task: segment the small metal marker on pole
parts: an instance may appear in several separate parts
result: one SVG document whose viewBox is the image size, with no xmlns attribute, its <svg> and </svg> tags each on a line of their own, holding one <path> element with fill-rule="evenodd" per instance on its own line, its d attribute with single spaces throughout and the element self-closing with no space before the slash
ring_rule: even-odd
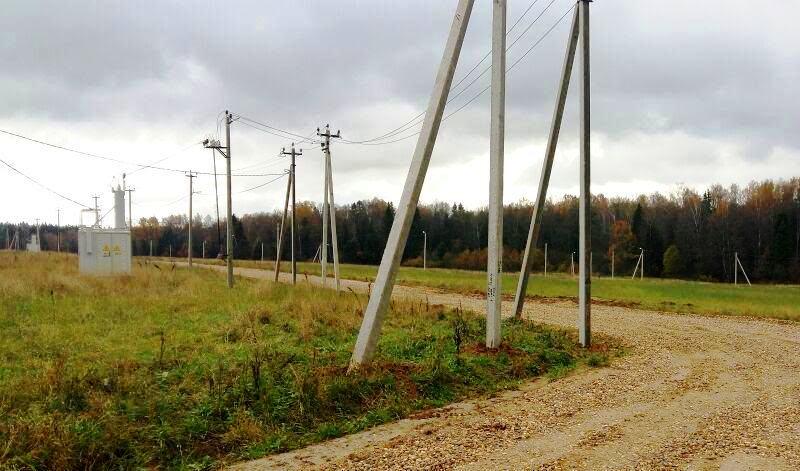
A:
<svg viewBox="0 0 800 471">
<path fill-rule="evenodd" d="M 296 285 L 297 276 L 296 257 L 295 247 L 296 241 L 296 157 L 304 155 L 303 154 L 302 150 L 296 151 L 294 142 L 292 143 L 290 152 L 287 152 L 285 148 L 282 148 L 281 155 L 289 155 L 291 158 L 290 174 L 291 182 L 291 199 L 292 203 L 291 222 L 291 248 L 292 284 Z"/>
</svg>

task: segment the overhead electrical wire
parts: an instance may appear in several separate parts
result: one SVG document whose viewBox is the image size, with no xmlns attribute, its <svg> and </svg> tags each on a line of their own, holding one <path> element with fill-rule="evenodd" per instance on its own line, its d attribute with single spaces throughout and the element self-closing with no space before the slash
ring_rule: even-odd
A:
<svg viewBox="0 0 800 471">
<path fill-rule="evenodd" d="M 527 51 L 510 66 L 506 70 L 508 74 L 527 56 L 558 26 L 575 7 L 574 3 L 570 8 L 565 11 L 562 15 Z M 471 104 L 492 87 L 489 84 L 470 99 L 455 110 L 443 117 L 442 121 L 445 121 Z M 419 135 L 421 130 L 413 133 L 393 140 L 377 142 L 349 142 L 350 144 L 369 145 L 375 146 L 380 145 L 390 144 L 406 140 Z"/>
<path fill-rule="evenodd" d="M 40 140 L 9 131 L 0 129 L 0 133 L 9 135 L 46 146 L 85 156 L 137 167 L 162 171 L 178 173 L 184 174 L 187 170 L 162 167 L 153 165 L 133 163 L 112 157 L 90 153 Z M 256 177 L 273 176 L 279 174 L 262 173 L 258 174 L 232 174 L 231 177 Z M 196 171 L 195 173 L 202 175 L 221 175 L 219 174 L 210 172 Z"/>
<path fill-rule="evenodd" d="M 264 187 L 277 181 L 290 173 L 288 171 L 283 174 L 262 184 L 243 190 L 236 193 L 237 194 L 245 193 L 250 191 Z"/>
<path fill-rule="evenodd" d="M 0 159 L 0 163 L 2 163 L 10 169 L 16 173 L 22 176 L 31 182 L 51 193 L 65 200 L 73 203 L 83 208 L 88 209 L 92 209 L 90 206 L 82 204 L 74 199 L 64 195 L 43 184 L 37 180 L 19 170 L 4 160 Z"/>
<path fill-rule="evenodd" d="M 479 62 L 450 88 L 450 93 L 455 93 L 448 98 L 446 103 L 449 104 L 455 100 L 465 92 L 491 69 L 491 65 L 483 69 L 479 75 L 472 80 L 462 89 L 456 92 L 459 86 L 491 55 L 491 51 L 488 51 Z M 350 144 L 365 144 L 377 141 L 384 141 L 403 133 L 422 123 L 419 119 L 425 116 L 424 111 L 402 125 L 378 137 L 360 141 L 350 141 L 342 138 L 343 143 Z M 552 0 L 528 26 L 527 26 L 523 32 L 514 39 L 510 45 L 505 48 L 507 52 L 522 39 L 550 8 L 554 4 L 556 0 Z M 534 0 L 506 33 L 507 37 L 538 2 L 538 0 Z M 406 137 L 385 142 L 387 144 L 403 140 L 411 136 Z"/>
</svg>

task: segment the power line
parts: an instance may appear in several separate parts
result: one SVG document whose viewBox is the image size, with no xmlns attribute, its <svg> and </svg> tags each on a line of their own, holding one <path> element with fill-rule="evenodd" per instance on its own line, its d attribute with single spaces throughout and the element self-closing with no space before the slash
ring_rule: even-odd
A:
<svg viewBox="0 0 800 471">
<path fill-rule="evenodd" d="M 290 173 L 286 172 L 284 173 L 279 176 L 264 183 L 250 188 L 237 192 L 237 194 L 239 194 L 247 192 L 264 187 L 277 181 Z"/>
<path fill-rule="evenodd" d="M 139 167 L 142 169 L 150 169 L 171 172 L 184 173 L 187 170 L 162 167 L 151 165 L 134 163 L 111 157 L 86 152 L 64 146 L 59 145 L 33 138 L 9 131 L 0 129 L 0 133 L 9 135 L 46 146 L 85 156 L 127 165 Z M 236 174 L 231 176 L 240 177 L 256 177 L 273 176 L 278 174 L 263 173 L 261 174 Z M 210 172 L 194 172 L 203 175 L 218 175 L 218 174 Z"/>
<path fill-rule="evenodd" d="M 572 5 L 541 37 L 519 58 L 513 64 L 507 68 L 508 74 L 527 56 L 560 24 L 575 7 L 577 5 Z M 445 121 L 471 104 L 491 88 L 491 85 L 487 85 L 473 97 L 458 108 L 445 116 L 441 121 Z M 369 145 L 384 145 L 399 142 L 419 135 L 421 131 L 417 131 L 409 135 L 389 141 L 373 142 L 346 142 L 350 144 Z"/>
<path fill-rule="evenodd" d="M 92 209 L 91 207 L 83 204 L 50 188 L 28 175 L 19 170 L 4 160 L 0 159 L 1 164 L 2 163 L 13 171 L 35 184 L 49 192 L 63 199 L 73 203 L 83 208 Z"/>
<path fill-rule="evenodd" d="M 343 142 L 349 144 L 365 144 L 377 141 L 382 141 L 398 135 L 416 126 L 421 124 L 420 119 L 424 117 L 425 113 L 424 111 L 402 125 L 378 137 L 360 141 L 351 141 L 343 139 Z M 552 0 L 512 43 L 505 48 L 507 52 L 524 37 L 532 27 L 536 24 L 555 2 L 557 0 Z M 482 70 L 480 74 L 468 83 L 464 88 L 448 98 L 447 104 L 449 104 L 465 92 L 491 69 L 491 65 Z M 455 92 L 462 83 L 492 54 L 490 50 L 481 59 L 467 74 L 451 86 L 450 93 Z M 538 2 L 538 0 L 534 0 L 506 33 L 507 37 L 514 29 Z M 417 134 L 413 134 L 402 138 L 384 142 L 387 144 L 404 140 Z"/>
</svg>

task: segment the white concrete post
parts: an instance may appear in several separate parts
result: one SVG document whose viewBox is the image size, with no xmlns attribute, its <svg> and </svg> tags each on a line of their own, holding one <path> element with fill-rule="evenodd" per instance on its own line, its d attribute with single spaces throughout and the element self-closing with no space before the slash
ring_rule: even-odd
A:
<svg viewBox="0 0 800 471">
<path fill-rule="evenodd" d="M 427 264 L 427 235 L 426 231 L 422 231 L 424 237 L 423 250 L 423 270 L 426 270 Z"/>
<path fill-rule="evenodd" d="M 360 330 L 351 361 L 351 368 L 356 367 L 372 358 L 389 304 L 399 265 L 404 251 L 411 225 L 436 139 L 438 131 L 474 2 L 474 0 L 459 0 L 435 83 L 432 95 L 425 116 L 396 214 Z"/>
<path fill-rule="evenodd" d="M 290 171 L 288 178 L 284 208 L 280 225 L 279 232 L 277 239 L 277 245 L 276 262 L 274 276 L 274 281 L 277 282 L 279 278 L 280 270 L 280 264 L 281 260 L 287 215 L 290 194 L 293 183 L 293 175 Z"/>
<path fill-rule="evenodd" d="M 331 233 L 334 270 L 336 292 L 340 292 L 340 272 L 339 265 L 338 242 L 336 219 L 336 210 L 334 198 L 332 175 L 332 165 L 329 147 L 326 154 L 327 160 L 328 186 L 329 196 L 329 209 Z"/>
<path fill-rule="evenodd" d="M 492 57 L 490 148 L 490 170 L 488 222 L 487 293 L 486 334 L 486 348 L 497 348 L 501 341 L 502 289 L 503 234 L 503 190 L 504 156 L 506 54 L 506 24 L 507 10 L 506 0 L 493 0 Z"/>
<path fill-rule="evenodd" d="M 590 49 L 589 26 L 589 6 L 590 0 L 580 0 L 579 5 L 581 50 L 580 115 L 580 188 L 579 213 L 579 281 L 578 294 L 579 302 L 578 325 L 580 345 L 587 348 L 591 342 L 591 322 L 591 227 L 590 152 L 591 148 L 590 141 L 591 128 L 590 123 Z"/>
<path fill-rule="evenodd" d="M 577 8 L 573 17 L 572 26 L 562 69 L 561 80 L 559 87 L 549 135 L 536 199 L 533 210 L 526 246 L 514 301 L 513 311 L 517 318 L 521 318 L 527 289 L 528 281 L 533 264 L 533 255 L 541 228 L 542 220 L 553 163 L 561 127 L 565 103 L 567 98 L 569 86 L 579 34 L 579 18 Z M 545 243 L 545 276 L 546 274 L 546 253 L 547 247 Z"/>
<path fill-rule="evenodd" d="M 232 205 L 231 155 L 231 146 L 230 127 L 232 120 L 232 115 L 226 111 L 226 155 L 227 189 L 227 217 L 226 238 L 227 252 L 226 256 L 227 266 L 227 284 L 230 289 L 234 286 L 233 268 L 233 238 Z"/>
<path fill-rule="evenodd" d="M 329 185 L 328 172 L 327 151 L 323 151 L 323 171 L 324 189 L 322 219 L 323 224 L 322 227 L 322 244 L 320 252 L 321 273 L 322 281 L 322 287 L 325 288 L 327 284 L 327 263 L 329 219 L 329 192 L 328 183 Z M 326 147 L 330 145 L 330 140 L 326 136 Z"/>
</svg>

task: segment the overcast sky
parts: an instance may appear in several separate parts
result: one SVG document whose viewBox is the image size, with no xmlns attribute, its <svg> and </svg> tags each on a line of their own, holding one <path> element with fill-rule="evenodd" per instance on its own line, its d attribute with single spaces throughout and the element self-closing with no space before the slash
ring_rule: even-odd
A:
<svg viewBox="0 0 800 471">
<path fill-rule="evenodd" d="M 152 163 L 175 169 L 212 170 L 212 154 L 198 143 L 216 132 L 219 113 L 224 109 L 306 137 L 326 122 L 352 142 L 377 137 L 415 117 L 426 106 L 457 0 L 365 0 L 168 2 L 7 0 L 0 21 L 0 129 L 132 163 Z M 745 185 L 749 180 L 800 176 L 800 31 L 796 26 L 800 1 L 678 0 L 655 2 L 636 0 L 596 0 L 592 5 L 592 191 L 610 196 L 673 191 L 681 185 L 702 189 L 712 183 Z M 51 188 L 88 205 L 93 194 L 101 194 L 101 208 L 112 208 L 111 186 L 126 172 L 135 188 L 133 218 L 188 212 L 188 181 L 182 174 L 151 170 L 80 156 L 0 133 L 0 158 Z M 567 16 L 508 75 L 505 202 L 534 199 L 569 26 Z M 488 203 L 489 95 L 485 93 L 442 125 L 421 201 L 458 201 L 475 208 Z M 416 138 L 379 146 L 333 144 L 333 169 L 337 204 L 375 196 L 398 202 Z M 78 223 L 80 208 L 40 188 L 0 165 L 0 221 L 55 221 L 57 207 L 62 209 L 62 222 Z M 278 173 L 288 166 L 276 153 L 291 140 L 259 132 L 237 120 L 232 127 L 233 168 L 241 173 Z M 577 193 L 577 81 L 573 80 L 549 197 Z M 571 6 L 574 0 L 539 0 L 509 35 L 509 65 L 522 56 Z M 477 0 L 456 75 L 457 82 L 490 50 L 491 0 Z M 322 153 L 309 148 L 298 161 L 297 199 L 322 200 Z M 286 181 L 282 180 L 233 197 L 235 214 L 269 210 L 281 207 Z M 202 174 L 196 181 L 195 212 L 210 214 L 214 211 L 214 180 Z M 446 114 L 459 108 L 490 83 L 488 72 L 449 104 Z M 272 180 L 266 176 L 233 178 L 234 193 Z M 509 27 L 530 5 L 532 0 L 509 0 Z"/>
</svg>

